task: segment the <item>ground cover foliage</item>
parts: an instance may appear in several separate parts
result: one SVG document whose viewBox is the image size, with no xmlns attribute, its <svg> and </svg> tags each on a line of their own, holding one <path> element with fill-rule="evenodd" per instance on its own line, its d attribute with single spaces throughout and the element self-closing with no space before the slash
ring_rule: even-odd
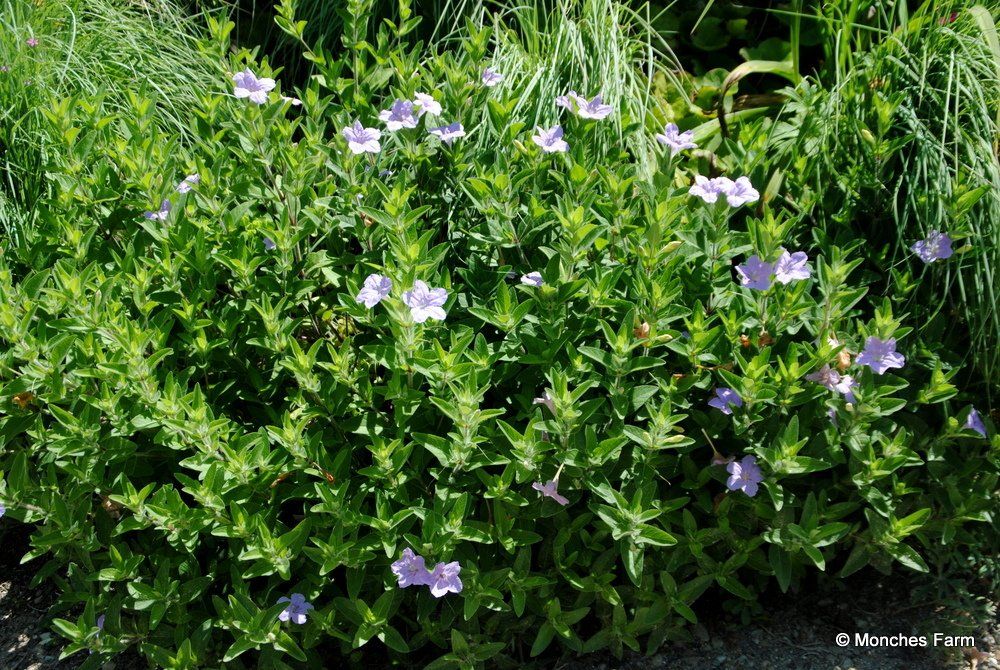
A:
<svg viewBox="0 0 1000 670">
<path fill-rule="evenodd" d="M 10 199 L 21 224 L 0 255 L 0 424 L 3 521 L 35 525 L 28 559 L 63 592 L 56 628 L 87 668 L 136 649 L 157 667 L 319 667 L 332 656 L 453 668 L 519 665 L 560 653 L 652 651 L 696 621 L 699 598 L 719 598 L 748 621 L 760 613 L 759 592 L 793 587 L 817 570 L 844 577 L 863 569 L 950 572 L 963 561 L 994 577 L 1000 442 L 969 358 L 975 344 L 946 330 L 927 296 L 951 296 L 963 266 L 987 260 L 997 221 L 985 207 L 993 193 L 965 175 L 979 149 L 906 178 L 891 236 L 854 235 L 829 212 L 860 211 L 817 147 L 833 139 L 794 119 L 849 104 L 839 122 L 890 119 L 870 131 L 880 159 L 929 161 L 926 146 L 875 93 L 852 96 L 803 70 L 797 48 L 816 42 L 801 25 L 729 73 L 684 72 L 651 12 L 605 0 L 565 3 L 561 11 L 460 12 L 447 36 L 425 43 L 421 16 L 404 1 L 384 21 L 369 0 L 350 0 L 338 16 L 336 39 L 316 38 L 288 0 L 276 7 L 276 23 L 311 74 L 292 83 L 265 52 L 235 46 L 225 11 L 203 12 L 204 34 L 183 33 L 191 70 L 164 70 L 155 85 L 41 86 L 32 114 L 37 183 L 31 203 Z M 46 70 L 24 26 L 47 17 L 24 4 L 21 27 L 2 36 L 10 60 Z M 926 8 L 914 18 L 945 43 L 989 18 L 975 11 L 944 22 Z M 921 192 L 937 173 L 963 216 L 926 218 Z M 913 98 L 913 126 L 936 110 L 931 93 Z M 855 47 L 863 64 L 866 50 L 897 48 L 877 40 Z M 12 66 L 0 85 L 29 87 Z M 985 137 L 965 124 L 961 150 Z M 18 168 L 8 161 L 4 179 L 19 189 Z"/>
</svg>

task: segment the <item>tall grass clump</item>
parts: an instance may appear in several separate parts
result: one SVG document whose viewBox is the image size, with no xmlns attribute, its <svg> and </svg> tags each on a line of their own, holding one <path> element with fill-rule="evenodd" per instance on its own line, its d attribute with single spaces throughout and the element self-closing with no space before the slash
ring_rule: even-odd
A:
<svg viewBox="0 0 1000 670">
<path fill-rule="evenodd" d="M 957 319 L 968 328 L 967 343 L 961 328 L 951 330 L 985 380 L 996 379 L 1000 367 L 1000 314 L 996 311 L 1000 257 L 1000 166 L 996 154 L 1000 108 L 1000 53 L 993 16 L 987 7 L 927 2 L 910 14 L 903 3 L 893 3 L 879 12 L 851 12 L 846 3 L 835 3 L 824 10 L 829 45 L 825 70 L 819 73 L 820 86 L 806 85 L 793 93 L 788 122 L 775 126 L 769 151 L 774 164 L 793 166 L 787 173 L 804 186 L 800 203 L 815 203 L 814 218 L 831 236 L 865 234 L 872 266 L 884 269 L 881 291 L 893 286 L 895 298 L 905 309 L 922 314 L 924 325 L 935 328 Z M 914 258 L 909 246 L 932 230 L 946 231 L 956 242 L 957 257 L 949 272 L 935 273 Z"/>
<path fill-rule="evenodd" d="M 109 0 L 79 0 L 39 3 L 28 0 L 6 0 L 0 4 L 0 128 L 0 185 L 5 203 L 0 208 L 0 224 L 8 235 L 19 240 L 23 231 L 17 223 L 30 218 L 45 187 L 43 164 L 52 140 L 43 112 L 53 100 L 66 97 L 103 97 L 109 112 L 125 111 L 130 96 L 148 96 L 156 100 L 155 123 L 183 138 L 189 136 L 189 112 L 195 101 L 194 89 L 199 82 L 218 81 L 222 68 L 221 54 L 205 54 L 197 48 L 198 18 L 186 16 L 174 3 L 162 0 L 139 3 L 122 3 Z"/>
</svg>

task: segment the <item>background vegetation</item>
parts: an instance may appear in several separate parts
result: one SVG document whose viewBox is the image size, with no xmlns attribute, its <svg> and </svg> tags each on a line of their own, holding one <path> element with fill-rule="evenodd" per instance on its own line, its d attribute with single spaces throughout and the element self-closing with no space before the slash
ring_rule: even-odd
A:
<svg viewBox="0 0 1000 670">
<path fill-rule="evenodd" d="M 0 220 L 5 232 L 0 260 L 0 497 L 8 523 L 30 524 L 37 579 L 55 579 L 63 594 L 55 627 L 90 668 L 129 650 L 158 667 L 318 667 L 334 654 L 361 663 L 401 661 L 437 668 L 519 664 L 561 653 L 651 651 L 698 619 L 699 598 L 719 598 L 747 619 L 760 615 L 759 592 L 793 588 L 820 571 L 839 578 L 863 569 L 930 571 L 951 588 L 972 570 L 987 591 L 997 592 L 999 442 L 992 416 L 999 348 L 997 156 L 1000 51 L 993 4 L 848 0 L 749 6 L 720 1 L 678 6 L 603 0 L 440 2 L 122 3 L 7 1 L 0 22 Z M 400 589 L 390 567 L 406 547 L 434 562 L 459 561 L 463 588 L 438 600 L 424 589 Z M 783 249 L 809 253 L 811 278 L 759 292 L 738 285 L 732 268 L 754 255 L 773 260 Z M 695 176 L 749 176 L 761 199 L 739 208 L 710 206 L 687 192 Z M 378 112 L 420 91 L 434 94 L 443 115 L 400 133 L 386 133 Z M 419 279 L 449 291 L 446 320 L 415 324 L 400 297 Z M 896 338 L 906 366 L 881 376 L 854 362 L 868 337 Z M 585 121 L 555 107 L 554 98 L 571 90 L 605 97 L 614 112 L 604 121 Z M 727 488 L 724 458 L 755 455 L 765 477 L 757 496 Z M 278 81 L 266 105 L 232 97 L 232 74 L 245 68 Z M 355 120 L 384 130 L 378 155 L 350 154 L 340 131 Z M 954 238 L 954 257 L 925 266 L 909 249 L 932 229 Z M 852 400 L 805 378 L 825 365 L 841 366 L 859 382 Z M 652 138 L 670 121 L 693 131 L 698 148 L 674 157 Z M 565 127 L 569 152 L 544 156 L 530 139 L 536 124 Z M 370 311 L 354 300 L 367 274 L 391 277 L 392 294 Z M 277 618 L 294 592 L 315 606 L 302 626 Z M 468 134 L 448 147 L 425 132 L 439 122 L 460 121 Z M 728 416 L 707 403 L 722 386 L 736 390 L 744 404 Z M 570 503 L 564 507 L 531 487 L 554 479 Z M 480 83 L 487 64 L 505 75 L 495 88 Z M 166 198 L 173 204 L 165 220 L 146 218 Z M 970 427 L 973 404 L 985 420 L 986 436 Z M 529 287 L 519 277 L 540 271 L 545 286 Z M 192 173 L 201 179 L 187 194 L 176 189 Z"/>
</svg>

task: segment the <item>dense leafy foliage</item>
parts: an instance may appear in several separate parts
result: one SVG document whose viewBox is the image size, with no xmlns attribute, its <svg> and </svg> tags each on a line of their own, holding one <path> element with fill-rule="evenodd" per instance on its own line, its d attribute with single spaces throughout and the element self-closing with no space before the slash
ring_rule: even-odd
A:
<svg viewBox="0 0 1000 670">
<path fill-rule="evenodd" d="M 228 64 L 229 77 L 193 82 L 189 126 L 182 132 L 157 122 L 157 98 L 132 94 L 121 110 L 89 95 L 54 98 L 45 113 L 55 142 L 44 166 L 51 190 L 25 243 L 0 259 L 0 422 L 5 518 L 37 525 L 27 559 L 60 582 L 70 614 L 55 622 L 71 653 L 91 649 L 90 668 L 133 645 L 161 667 L 320 667 L 324 658 L 364 647 L 446 668 L 506 663 L 559 650 L 651 650 L 696 618 L 694 603 L 708 592 L 749 617 L 759 610 L 755 596 L 773 584 L 786 591 L 812 571 L 927 570 L 928 546 L 959 552 L 995 538 L 1000 439 L 951 382 L 959 368 L 935 346 L 916 339 L 911 317 L 867 289 L 875 274 L 861 262 L 863 239 L 843 243 L 802 225 L 806 213 L 783 205 L 771 174 L 739 152 L 670 153 L 655 143 L 623 140 L 664 130 L 630 113 L 636 102 L 610 95 L 611 118 L 589 121 L 551 103 L 545 125 L 562 123 L 569 151 L 544 153 L 518 110 L 522 95 L 537 85 L 510 75 L 494 87 L 482 84 L 483 69 L 492 63 L 491 32 L 470 25 L 463 40 L 442 51 L 406 40 L 417 19 L 368 26 L 369 3 L 353 0 L 344 15 L 343 46 L 308 45 L 287 1 L 278 20 L 316 69 L 303 91 L 286 91 L 266 60 L 227 47 L 232 24 L 213 20 L 199 56 Z M 409 549 L 433 565 L 458 563 L 460 583 L 443 590 L 400 588 L 392 566 Z M 721 195 L 713 205 L 689 192 L 695 176 L 749 177 L 763 195 L 735 207 Z M 430 92 L 443 109 L 393 133 L 378 122 L 381 109 Z M 787 250 L 808 254 L 809 271 L 791 281 L 739 278 Z M 416 321 L 410 292 L 420 282 L 446 290 L 445 317 Z M 260 103 L 234 96 L 231 75 L 245 70 L 278 80 Z M 378 152 L 354 153 L 341 131 L 355 122 L 383 129 Z M 906 363 L 887 370 L 873 361 L 871 338 L 894 340 Z M 388 295 L 369 308 L 355 298 L 373 272 L 392 280 Z M 726 481 L 740 463 L 749 455 L 760 469 L 760 488 Z M 459 121 L 468 135 L 446 144 L 426 130 Z M 840 392 L 814 380 L 834 371 L 857 382 Z M 574 82 L 562 84 L 590 97 L 605 87 L 601 81 Z M 927 273 L 948 272 L 945 258 L 925 267 Z M 719 147 L 706 129 L 694 140 Z"/>
</svg>

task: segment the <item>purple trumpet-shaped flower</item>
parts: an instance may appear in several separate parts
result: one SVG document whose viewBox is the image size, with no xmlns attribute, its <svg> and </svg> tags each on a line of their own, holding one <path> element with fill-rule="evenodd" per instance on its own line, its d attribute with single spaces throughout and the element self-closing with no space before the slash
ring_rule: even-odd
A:
<svg viewBox="0 0 1000 670">
<path fill-rule="evenodd" d="M 811 275 L 811 269 L 808 264 L 808 255 L 804 252 L 798 252 L 790 253 L 783 248 L 780 248 L 781 254 L 774 266 L 774 270 L 775 280 L 783 284 L 787 284 L 793 281 L 808 279 Z"/>
<path fill-rule="evenodd" d="M 689 194 L 700 198 L 707 203 L 711 204 L 715 203 L 720 195 L 725 195 L 731 183 L 726 177 L 719 177 L 710 179 L 701 175 L 695 175 L 695 183 L 689 188 Z"/>
<path fill-rule="evenodd" d="M 389 295 L 392 288 L 392 281 L 388 277 L 375 273 L 370 275 L 366 278 L 362 288 L 356 297 L 357 302 L 365 305 L 365 307 L 370 309 L 376 305 Z"/>
<path fill-rule="evenodd" d="M 414 553 L 411 548 L 406 548 L 403 552 L 401 558 L 395 562 L 391 564 L 391 570 L 397 576 L 399 588 L 405 588 L 415 585 L 421 586 L 430 584 L 431 573 L 426 567 L 424 558 Z"/>
<path fill-rule="evenodd" d="M 747 203 L 756 202 L 759 198 L 759 193 L 753 187 L 748 177 L 742 176 L 734 181 L 726 180 L 729 182 L 726 186 L 725 194 L 727 202 L 731 207 L 738 207 Z"/>
<path fill-rule="evenodd" d="M 186 176 L 177 186 L 176 189 L 177 193 L 185 194 L 191 191 L 195 185 L 200 184 L 200 175 L 196 174 Z"/>
<path fill-rule="evenodd" d="M 343 137 L 347 140 L 350 151 L 356 155 L 364 153 L 378 154 L 381 149 L 380 143 L 381 131 L 375 128 L 364 128 L 360 121 L 355 121 L 353 125 L 343 128 L 342 133 Z"/>
<path fill-rule="evenodd" d="M 264 104 L 267 100 L 268 96 L 268 92 L 275 88 L 275 83 L 274 79 L 268 78 L 257 78 L 255 74 L 248 68 L 243 71 L 235 74 L 233 80 L 235 85 L 234 92 L 235 97 L 248 99 L 252 102 L 259 105 Z"/>
<path fill-rule="evenodd" d="M 578 106 L 585 101 L 576 91 L 572 90 L 565 95 L 556 97 L 555 102 L 557 106 L 565 108 L 571 112 L 575 112 Z"/>
<path fill-rule="evenodd" d="M 766 290 L 770 288 L 772 284 L 772 277 L 774 273 L 774 264 L 763 261 L 755 254 L 747 259 L 745 263 L 735 267 L 741 285 L 756 290 Z"/>
<path fill-rule="evenodd" d="M 263 245 L 266 251 L 271 251 L 276 248 L 276 244 L 270 237 L 265 237 L 263 241 Z"/>
<path fill-rule="evenodd" d="M 454 140 L 465 136 L 464 128 L 460 122 L 455 122 L 449 125 L 437 127 L 429 129 L 429 133 L 436 136 L 445 144 L 450 146 Z"/>
<path fill-rule="evenodd" d="M 537 271 L 533 271 L 522 276 L 520 280 L 522 284 L 537 287 L 543 286 L 544 282 L 541 273 Z"/>
<path fill-rule="evenodd" d="M 459 593 L 463 590 L 463 585 L 459 577 L 461 567 L 459 561 L 455 561 L 447 563 L 439 562 L 430 573 L 429 581 L 429 585 L 431 593 L 435 598 L 439 598 L 450 592 L 455 593 Z"/>
<path fill-rule="evenodd" d="M 6 512 L 6 507 L 1 502 L 0 504 L 0 517 L 4 516 Z"/>
<path fill-rule="evenodd" d="M 730 475 L 727 481 L 727 488 L 732 491 L 741 490 L 749 497 L 755 496 L 758 491 L 758 484 L 763 481 L 762 473 L 756 462 L 756 458 L 749 454 L 739 461 L 727 464 L 727 471 Z"/>
<path fill-rule="evenodd" d="M 443 288 L 430 288 L 424 281 L 416 280 L 412 289 L 403 294 L 403 301 L 411 310 L 411 315 L 415 323 L 423 323 L 429 318 L 437 320 L 444 320 L 447 316 L 443 309 L 448 297 L 448 291 Z"/>
<path fill-rule="evenodd" d="M 291 106 L 302 106 L 302 101 L 295 97 L 288 96 L 282 95 L 280 99 L 284 102 L 290 103 Z"/>
<path fill-rule="evenodd" d="M 395 99 L 390 109 L 381 111 L 379 115 L 379 119 L 384 122 L 388 131 L 392 132 L 407 128 L 415 128 L 417 124 L 417 118 L 414 114 L 414 106 L 412 102 L 405 100 Z"/>
<path fill-rule="evenodd" d="M 597 120 L 601 120 L 609 116 L 613 112 L 613 107 L 604 103 L 602 95 L 598 94 L 588 101 L 587 99 L 581 96 L 576 96 L 574 100 L 576 107 L 576 115 L 582 118 Z"/>
<path fill-rule="evenodd" d="M 708 405 L 717 409 L 727 415 L 731 415 L 732 411 L 731 406 L 742 407 L 743 401 L 737 392 L 731 388 L 725 387 L 715 389 L 716 397 L 709 400 Z"/>
<path fill-rule="evenodd" d="M 493 87 L 503 81 L 504 75 L 488 67 L 483 70 L 481 79 L 484 86 L 489 87 Z"/>
<path fill-rule="evenodd" d="M 915 243 L 911 246 L 911 250 L 915 252 L 920 259 L 929 264 L 937 260 L 943 260 L 953 256 L 952 244 L 952 240 L 946 233 L 942 233 L 936 230 L 932 230 L 926 238 Z"/>
<path fill-rule="evenodd" d="M 549 497 L 559 504 L 564 506 L 568 504 L 569 500 L 558 493 L 557 489 L 558 485 L 558 478 L 545 483 L 539 482 L 533 482 L 531 487 L 535 490 L 540 492 L 543 497 Z"/>
<path fill-rule="evenodd" d="M 541 397 L 535 398 L 533 400 L 533 404 L 541 404 L 547 407 L 552 415 L 555 416 L 556 409 L 554 401 L 548 391 L 549 390 L 545 390 Z"/>
<path fill-rule="evenodd" d="M 159 210 L 157 211 L 148 211 L 144 213 L 145 218 L 153 220 L 166 220 L 171 210 L 171 203 L 169 199 L 164 199 Z"/>
<path fill-rule="evenodd" d="M 856 387 L 857 383 L 850 375 L 842 375 L 836 370 L 826 363 L 823 367 L 815 372 L 806 375 L 806 379 L 820 384 L 830 390 L 843 394 L 848 402 L 854 403 L 856 399 L 851 388 Z"/>
<path fill-rule="evenodd" d="M 315 607 L 306 600 L 304 595 L 300 593 L 292 593 L 291 598 L 285 597 L 278 598 L 278 603 L 289 603 L 287 607 L 279 614 L 279 620 L 285 622 L 290 621 L 295 624 L 302 625 L 306 623 L 307 619 L 307 613 Z"/>
<path fill-rule="evenodd" d="M 856 357 L 855 362 L 860 365 L 865 365 L 871 368 L 875 373 L 880 375 L 892 368 L 902 368 L 905 363 L 905 358 L 895 350 L 896 342 L 894 338 L 885 340 L 875 337 L 867 337 L 864 350 Z"/>
<path fill-rule="evenodd" d="M 26 39 L 26 45 L 32 48 L 36 47 L 39 43 L 38 39 L 33 37 Z"/>
<path fill-rule="evenodd" d="M 413 104 L 417 109 L 417 115 L 421 116 L 426 113 L 436 116 L 440 116 L 442 112 L 442 108 L 441 104 L 428 94 L 417 92 Z"/>
<path fill-rule="evenodd" d="M 568 151 L 569 147 L 568 143 L 562 139 L 564 132 L 560 124 L 547 129 L 540 127 L 536 127 L 536 134 L 532 136 L 532 141 L 546 153 L 563 152 Z"/>
<path fill-rule="evenodd" d="M 679 132 L 678 126 L 673 123 L 668 123 L 665 127 L 664 132 L 655 134 L 655 139 L 662 144 L 670 148 L 672 157 L 676 155 L 683 150 L 697 148 L 697 144 L 693 142 L 694 131 L 690 130 L 683 132 Z"/>
<path fill-rule="evenodd" d="M 987 437 L 987 432 L 986 427 L 978 411 L 973 407 L 972 407 L 967 417 L 964 428 L 975 431 L 983 437 Z"/>
</svg>

